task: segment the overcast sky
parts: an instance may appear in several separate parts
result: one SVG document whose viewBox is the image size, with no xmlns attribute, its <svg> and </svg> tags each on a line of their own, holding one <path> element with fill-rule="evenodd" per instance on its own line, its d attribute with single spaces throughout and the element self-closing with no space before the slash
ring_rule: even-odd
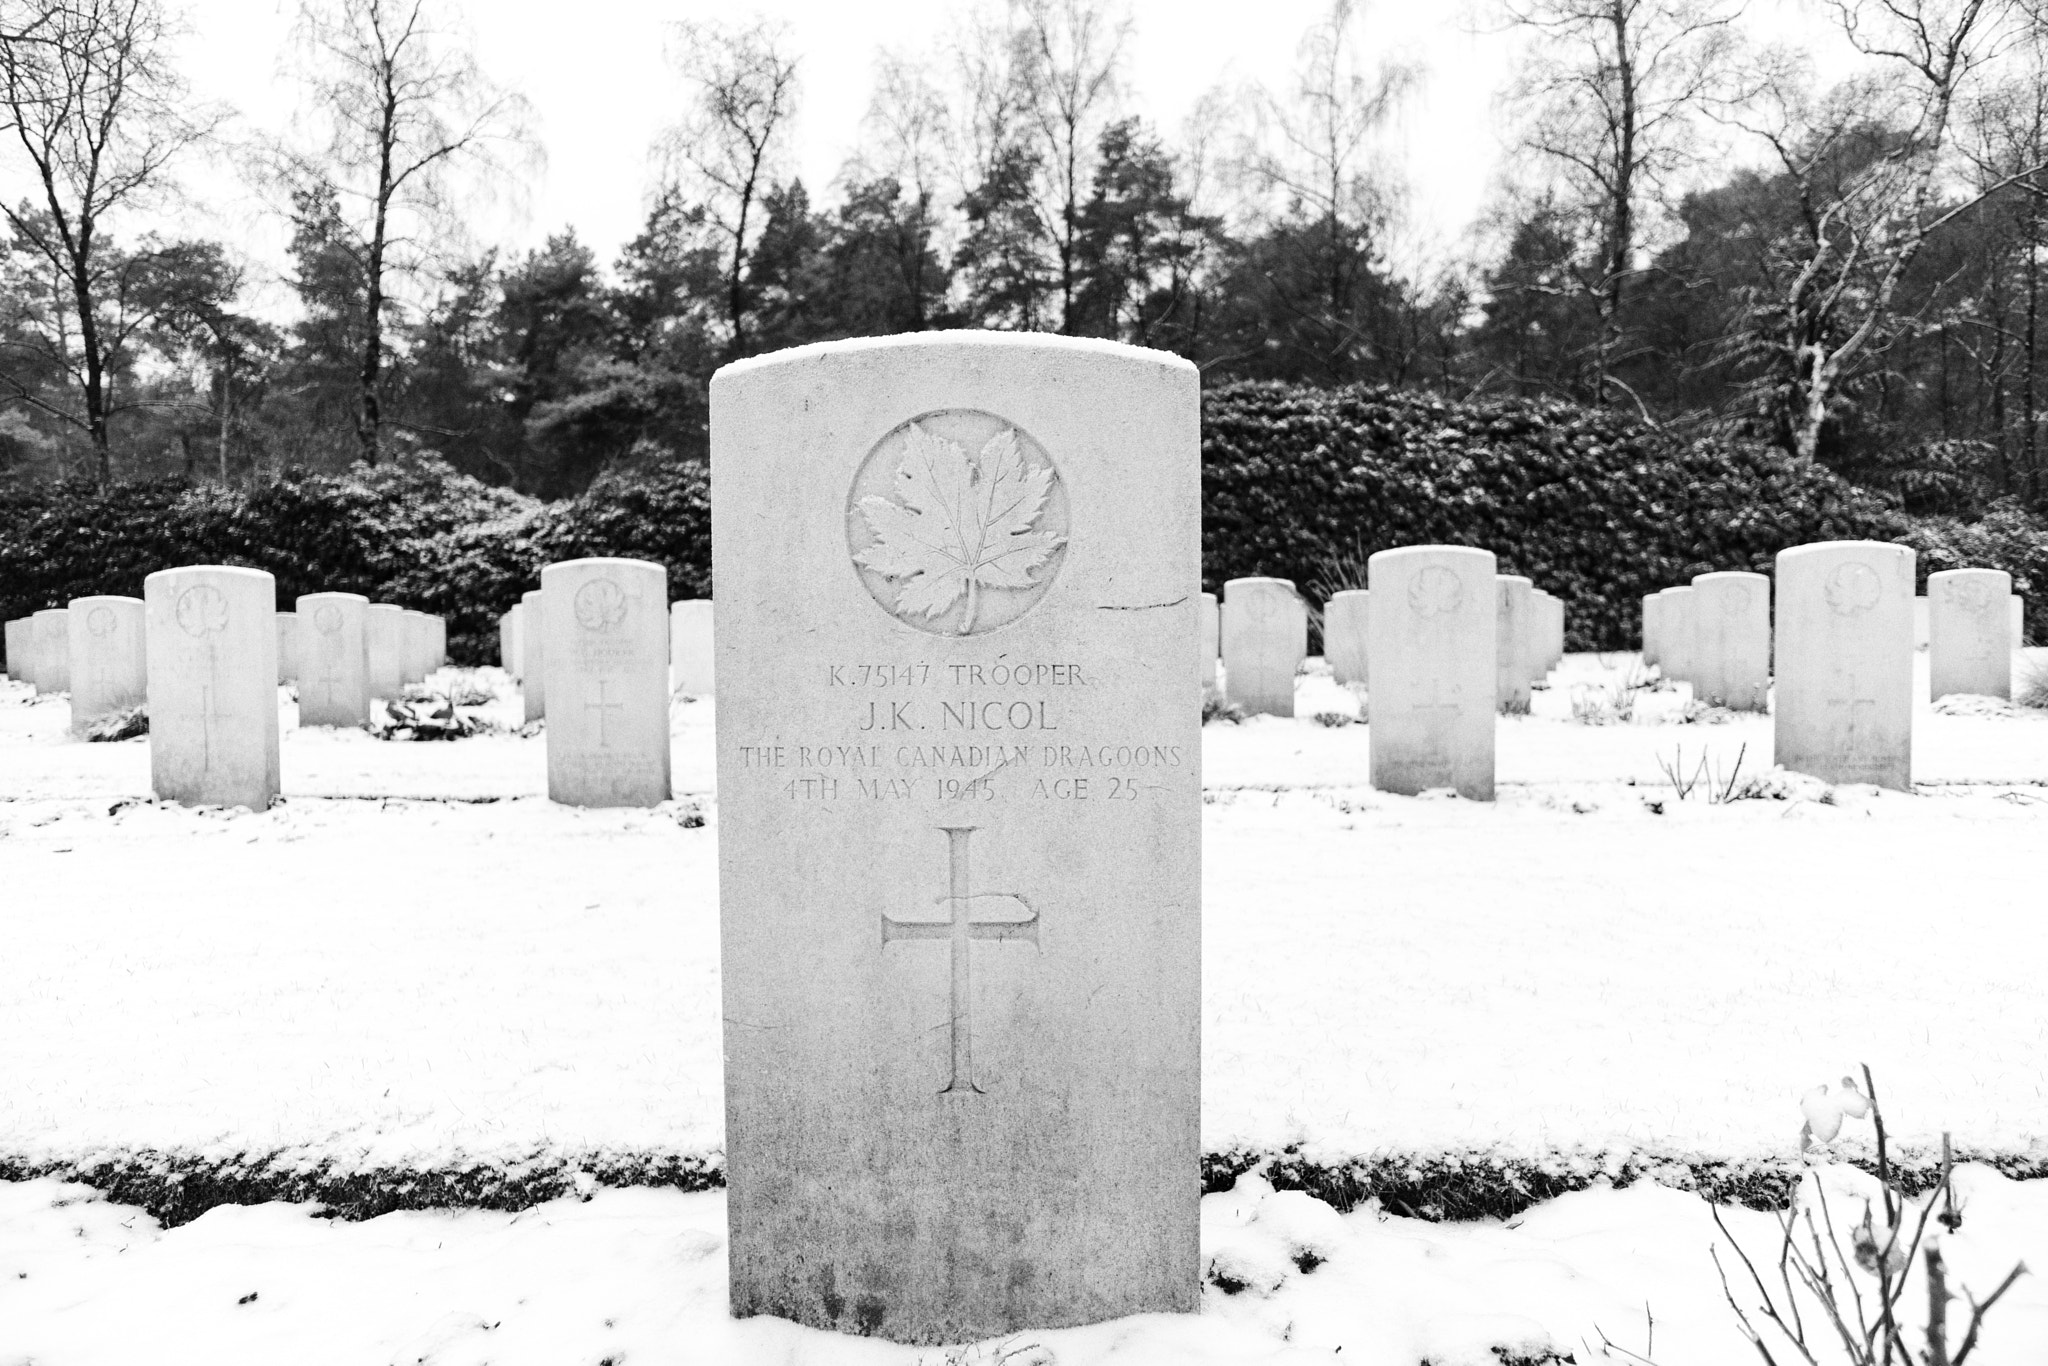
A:
<svg viewBox="0 0 2048 1366">
<path fill-rule="evenodd" d="M 757 13 L 786 22 L 797 55 L 802 93 L 795 136 L 800 170 L 815 197 L 829 186 L 855 141 L 879 49 L 917 52 L 934 47 L 967 8 L 966 0 L 765 0 L 751 6 L 700 0 L 472 0 L 468 12 L 483 69 L 530 99 L 547 161 L 523 204 L 481 207 L 470 226 L 479 241 L 519 250 L 570 224 L 606 263 L 641 224 L 651 183 L 650 140 L 678 115 L 682 87 L 662 58 L 666 26 L 680 18 L 734 18 Z M 1366 4 L 1359 31 L 1365 51 L 1418 61 L 1425 75 L 1392 137 L 1393 151 L 1414 193 L 1408 239 L 1455 251 L 1490 193 L 1502 164 L 1505 134 L 1494 102 L 1514 60 L 1515 40 L 1478 22 L 1493 11 L 1483 0 L 1379 0 Z M 1131 0 L 1136 29 L 1129 64 L 1130 105 L 1173 139 L 1196 100 L 1218 84 L 1257 80 L 1285 89 L 1301 35 L 1326 8 L 1323 0 Z M 299 93 L 284 71 L 295 0 L 193 0 L 187 11 L 194 30 L 184 64 L 199 94 L 237 107 L 243 131 L 277 129 L 288 120 Z M 197 228 L 239 242 L 257 258 L 274 258 L 281 241 L 253 201 L 231 202 L 223 175 L 200 173 L 193 180 L 216 216 Z M 1776 25 L 1806 6 L 1802 0 L 1760 0 L 1751 16 Z"/>
</svg>

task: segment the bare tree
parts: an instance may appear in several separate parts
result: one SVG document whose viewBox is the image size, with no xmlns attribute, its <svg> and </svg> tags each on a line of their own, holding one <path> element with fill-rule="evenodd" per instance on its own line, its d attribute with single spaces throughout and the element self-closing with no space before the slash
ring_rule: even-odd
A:
<svg viewBox="0 0 2048 1366">
<path fill-rule="evenodd" d="M 660 145 L 670 181 L 691 180 L 724 244 L 726 312 L 729 354 L 735 358 L 748 353 L 746 259 L 760 228 L 754 215 L 779 170 L 798 95 L 796 60 L 785 52 L 786 35 L 780 27 L 760 20 L 744 27 L 689 21 L 675 25 L 671 57 L 690 89 L 690 109 L 680 124 L 663 135 Z"/>
<path fill-rule="evenodd" d="M 373 465 L 381 458 L 384 417 L 381 394 L 387 351 L 387 322 L 398 277 L 424 271 L 436 240 L 460 235 L 457 193 L 480 194 L 484 176 L 511 156 L 536 157 L 528 133 L 525 99 L 490 82 L 446 12 L 447 0 L 301 0 L 297 30 L 316 146 L 287 156 L 288 171 L 298 184 L 329 183 L 345 211 L 363 286 L 362 352 L 357 374 L 357 436 L 363 459 Z"/>
<path fill-rule="evenodd" d="M 1741 0 L 1501 0 L 1507 20 L 1533 38 L 1506 100 L 1524 122 L 1519 144 L 1551 170 L 1571 205 L 1591 227 L 1593 266 L 1579 281 L 1597 305 L 1600 321 L 1593 360 L 1593 395 L 1605 402 L 1619 341 L 1626 285 L 1633 274 L 1650 204 L 1661 202 L 1674 176 L 1695 160 L 1699 113 L 1740 97 L 1728 84 Z"/>
<path fill-rule="evenodd" d="M 848 167 L 850 172 L 867 178 L 889 177 L 909 192 L 914 232 L 919 243 L 933 243 L 943 223 L 942 200 L 952 186 L 947 172 L 957 156 L 952 108 L 927 66 L 903 55 L 884 51 L 878 58 L 875 85 L 863 123 L 869 141 Z M 925 251 L 912 252 L 908 284 L 916 326 L 924 326 L 931 283 L 924 279 Z"/>
<path fill-rule="evenodd" d="M 1780 61 L 1767 71 L 1754 111 L 1736 119 L 1768 145 L 1797 197 L 1797 230 L 1771 247 L 1782 260 L 1775 297 L 1762 302 L 1763 319 L 1789 369 L 1791 442 L 1797 453 L 1812 458 L 1844 383 L 1864 359 L 1888 340 L 1897 322 L 1893 305 L 1901 283 L 1933 234 L 1992 194 L 2043 169 L 2038 163 L 1974 186 L 1953 201 L 1943 197 L 1961 104 L 1980 73 L 2016 37 L 2016 7 L 2006 0 L 1829 0 L 1829 6 L 1852 45 L 1878 65 L 1872 74 L 1815 100 L 1809 93 L 1802 65 Z"/>
<path fill-rule="evenodd" d="M 48 402 L 29 385 L 14 383 L 10 396 L 81 432 L 90 443 L 97 480 L 110 480 L 109 419 L 114 409 L 110 382 L 117 356 L 136 323 L 108 321 L 108 304 L 134 275 L 138 258 L 112 247 L 108 217 L 149 203 L 165 190 L 173 159 L 212 132 L 219 115 L 190 107 L 184 84 L 171 65 L 172 28 L 157 0 L 41 0 L 0 6 L 0 122 L 25 160 L 37 187 L 32 196 L 0 207 L 17 246 L 39 260 L 63 293 L 45 334 L 53 349 L 49 358 L 66 372 L 81 401 L 77 410 Z"/>
</svg>

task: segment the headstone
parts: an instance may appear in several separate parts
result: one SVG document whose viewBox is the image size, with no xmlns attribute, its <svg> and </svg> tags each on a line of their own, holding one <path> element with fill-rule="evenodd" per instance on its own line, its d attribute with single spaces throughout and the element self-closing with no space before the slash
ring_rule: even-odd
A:
<svg viewBox="0 0 2048 1366">
<path fill-rule="evenodd" d="M 500 614 L 497 624 L 497 655 L 498 667 L 509 674 L 513 672 L 513 659 L 511 647 L 511 612 Z"/>
<path fill-rule="evenodd" d="M 1217 687 L 1217 667 L 1220 645 L 1220 620 L 1219 601 L 1216 595 L 1205 592 L 1201 594 L 1201 682 L 1205 697 L 1214 693 Z"/>
<path fill-rule="evenodd" d="M 405 609 L 403 613 L 403 676 L 407 684 L 423 683 L 431 671 L 431 630 L 427 614 L 413 609 Z"/>
<path fill-rule="evenodd" d="M 2025 600 L 2016 594 L 2011 597 L 2009 606 L 2010 626 L 2014 649 L 2024 648 L 2026 644 L 2025 611 Z"/>
<path fill-rule="evenodd" d="M 1769 695 L 1771 626 L 1769 577 L 1759 573 L 1729 571 L 1696 575 L 1692 581 L 1691 612 L 1694 636 L 1691 653 L 1693 694 L 1696 699 L 1735 711 L 1767 712 Z"/>
<path fill-rule="evenodd" d="M 1530 711 L 1531 651 L 1533 637 L 1531 626 L 1533 585 L 1527 577 L 1497 574 L 1495 594 L 1496 612 L 1496 701 L 1500 711 L 1509 714 L 1526 714 Z"/>
<path fill-rule="evenodd" d="M 1224 683 L 1228 700 L 1248 714 L 1293 717 L 1296 672 L 1306 656 L 1307 620 L 1305 606 L 1290 580 L 1266 577 L 1248 577 L 1226 581 L 1221 610 L 1220 628 Z"/>
<path fill-rule="evenodd" d="M 1832 783 L 1867 783 L 1911 791 L 1914 552 L 1905 546 L 1867 541 L 1838 541 L 1807 545 L 1780 552 L 1776 560 L 1775 763 Z"/>
<path fill-rule="evenodd" d="M 31 634 L 31 623 L 27 618 L 7 620 L 4 624 L 4 651 L 7 677 L 14 682 L 30 682 Z"/>
<path fill-rule="evenodd" d="M 295 605 L 301 625 L 301 675 L 299 687 L 299 718 L 303 726 L 365 727 L 370 722 L 370 694 L 365 638 L 370 603 L 363 595 L 347 593 L 318 593 L 299 596 Z"/>
<path fill-rule="evenodd" d="M 1675 681 L 1693 682 L 1694 663 L 1692 658 L 1696 632 L 1693 615 L 1693 590 L 1689 587 L 1671 587 L 1660 592 L 1660 658 L 1663 677 Z"/>
<path fill-rule="evenodd" d="M 431 672 L 448 666 L 448 624 L 445 618 L 431 613 L 428 617 L 428 626 L 430 646 L 428 658 Z"/>
<path fill-rule="evenodd" d="M 710 697 L 715 695 L 714 604 L 710 599 L 680 601 L 671 605 L 671 664 L 673 692 L 686 697 Z"/>
<path fill-rule="evenodd" d="M 280 611 L 276 615 L 278 667 L 280 684 L 297 682 L 299 677 L 298 634 L 299 622 L 294 612 Z"/>
<path fill-rule="evenodd" d="M 523 644 L 524 640 L 523 622 L 525 613 L 523 603 L 516 603 L 509 609 L 508 638 L 511 654 L 506 667 L 516 680 L 523 676 L 524 668 Z"/>
<path fill-rule="evenodd" d="M 1975 694 L 2011 700 L 2014 643 L 2009 608 L 2011 576 L 2003 570 L 1974 568 L 1939 572 L 1928 576 L 1930 698 L 1936 700 L 1951 694 Z"/>
<path fill-rule="evenodd" d="M 1915 596 L 1913 604 L 1913 633 L 1914 647 L 1916 651 L 1924 651 L 1930 648 L 1930 607 L 1926 595 Z"/>
<path fill-rule="evenodd" d="M 1497 578 L 1493 553 L 1470 548 L 1428 545 L 1377 552 L 1368 560 L 1368 577 L 1379 609 L 1373 613 L 1368 654 L 1369 742 L 1371 784 L 1382 791 L 1411 795 L 1434 789 L 1453 789 L 1466 798 L 1487 801 L 1494 799 L 1497 667 Z"/>
<path fill-rule="evenodd" d="M 405 610 L 393 604 L 371 603 L 366 608 L 364 634 L 367 679 L 371 698 L 393 700 L 402 697 L 405 683 Z"/>
<path fill-rule="evenodd" d="M 545 738 L 549 799 L 562 804 L 590 807 L 654 806 L 670 798 L 669 637 L 665 566 L 621 558 L 590 558 L 549 565 L 542 570 L 551 710 Z"/>
<path fill-rule="evenodd" d="M 1561 602 L 1545 590 L 1531 588 L 1531 618 L 1530 675 L 1532 682 L 1545 680 L 1560 660 L 1561 622 Z"/>
<path fill-rule="evenodd" d="M 521 669 L 524 723 L 530 724 L 546 716 L 545 633 L 542 589 L 525 592 L 521 600 L 520 630 Z"/>
<path fill-rule="evenodd" d="M 155 572 L 144 580 L 152 784 L 156 797 L 196 805 L 242 806 L 263 812 L 279 792 L 279 745 L 274 578 L 266 571 L 222 566 L 193 566 Z"/>
<path fill-rule="evenodd" d="M 1643 666 L 1647 668 L 1660 663 L 1660 622 L 1661 598 L 1659 594 L 1647 594 L 1642 599 L 1641 653 Z"/>
<path fill-rule="evenodd" d="M 1185 360 L 1100 341 L 952 332 L 806 347 L 725 367 L 711 383 L 713 548 L 719 693 L 718 793 L 730 1278 L 733 1311 L 931 1345 L 1199 1305 L 1200 788 L 1198 375 Z"/>
<path fill-rule="evenodd" d="M 67 608 L 37 610 L 31 618 L 32 630 L 32 644 L 36 660 L 36 688 L 39 693 L 56 693 L 69 691 L 69 620 Z"/>
<path fill-rule="evenodd" d="M 71 600 L 68 610 L 68 675 L 71 681 L 71 731 L 80 735 L 94 722 L 144 704 L 148 692 L 145 647 L 145 603 L 140 599 L 123 596 L 93 596 Z"/>
<path fill-rule="evenodd" d="M 1370 590 L 1345 590 L 1335 594 L 1327 601 L 1323 617 L 1324 655 L 1338 684 L 1365 683 L 1367 675 Z"/>
</svg>

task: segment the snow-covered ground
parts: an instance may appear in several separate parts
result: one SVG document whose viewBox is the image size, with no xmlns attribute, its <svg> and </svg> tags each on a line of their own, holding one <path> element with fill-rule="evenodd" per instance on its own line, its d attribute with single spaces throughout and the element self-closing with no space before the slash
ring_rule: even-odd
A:
<svg viewBox="0 0 2048 1366">
<path fill-rule="evenodd" d="M 1300 1149 L 1315 1160 L 1472 1154 L 1598 1170 L 1629 1160 L 1763 1160 L 1795 1152 L 1800 1094 L 1867 1061 L 1906 1143 L 1924 1150 L 1947 1127 L 1966 1151 L 2048 1161 L 2048 895 L 2048 713 L 1916 716 L 1916 796 L 1792 783 L 1778 800 L 1679 799 L 1661 766 L 1764 772 L 1770 723 L 1677 724 L 1683 693 L 1642 694 L 1636 725 L 1572 722 L 1571 701 L 1611 692 L 1628 657 L 1573 656 L 1538 696 L 1536 715 L 1501 722 L 1499 803 L 1391 797 L 1365 786 L 1367 728 L 1306 719 L 1358 705 L 1324 676 L 1301 680 L 1300 718 L 1205 728 L 1205 1145 L 1211 1152 Z M 577 812 L 544 801 L 544 741 L 510 734 L 412 745 L 297 727 L 285 704 L 284 802 L 266 814 L 193 811 L 149 802 L 146 742 L 87 745 L 66 738 L 67 706 L 0 683 L 0 1161 L 30 1166 L 121 1161 L 140 1153 L 376 1170 L 717 1154 L 721 1140 L 711 702 L 675 709 L 675 801 L 653 812 Z M 632 1190 L 510 1215 L 409 1213 L 346 1226 L 284 1206 L 220 1210 L 166 1232 L 142 1214 L 39 1181 L 0 1186 L 0 1362 L 134 1360 L 160 1302 L 195 1304 L 193 1353 L 210 1360 L 447 1360 L 917 1360 L 915 1354 L 723 1319 L 722 1197 Z M 1367 1210 L 1343 1217 L 1344 1253 L 1271 1293 L 1210 1291 L 1208 1315 L 1045 1335 L 1058 1361 L 1324 1359 L 1458 1362 L 1472 1305 L 1533 1319 L 1570 1351 L 1592 1327 L 1640 1348 L 1643 1300 L 1654 1299 L 1660 1362 L 1735 1360 L 1742 1343 L 1687 1356 L 1666 1323 L 1731 1323 L 1708 1264 L 1671 1272 L 1712 1240 L 1697 1198 L 1644 1185 L 1554 1199 L 1505 1225 L 1432 1226 Z M 2045 1193 L 1976 1172 L 1996 1255 L 2048 1265 Z M 1210 1254 L 1257 1236 L 1258 1181 L 1204 1205 Z M 2048 1344 L 2048 1301 L 2028 1283 L 2000 1313 Z"/>
</svg>

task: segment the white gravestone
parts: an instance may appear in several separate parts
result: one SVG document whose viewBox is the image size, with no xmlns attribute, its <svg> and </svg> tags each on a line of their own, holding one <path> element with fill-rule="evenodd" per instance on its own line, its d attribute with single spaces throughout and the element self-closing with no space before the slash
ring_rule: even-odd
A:
<svg viewBox="0 0 2048 1366">
<path fill-rule="evenodd" d="M 1916 651 L 1924 651 L 1930 648 L 1930 612 L 1928 599 L 1923 595 L 1915 597 L 1913 604 L 1913 642 Z"/>
<path fill-rule="evenodd" d="M 1220 630 L 1225 692 L 1229 701 L 1247 713 L 1293 717 L 1296 674 L 1307 653 L 1307 619 L 1305 606 L 1290 580 L 1267 577 L 1248 577 L 1226 581 L 1221 608 Z"/>
<path fill-rule="evenodd" d="M 2010 626 L 2012 640 L 2015 649 L 2024 648 L 2026 639 L 2025 620 L 2025 600 L 2017 595 L 2013 595 L 2009 604 Z"/>
<path fill-rule="evenodd" d="M 69 690 L 69 615 L 66 608 L 42 609 L 31 616 L 32 644 L 36 661 L 35 683 L 38 693 L 60 693 Z"/>
<path fill-rule="evenodd" d="M 1216 595 L 1205 592 L 1201 595 L 1201 662 L 1200 675 L 1205 697 L 1215 692 L 1217 685 L 1217 668 L 1220 646 L 1220 606 Z"/>
<path fill-rule="evenodd" d="M 404 682 L 411 684 L 423 683 L 431 671 L 431 626 L 427 614 L 413 609 L 405 609 L 403 615 L 403 637 L 402 663 Z"/>
<path fill-rule="evenodd" d="M 510 638 L 511 628 L 511 615 L 509 611 L 500 615 L 497 624 L 497 655 L 498 667 L 509 674 L 513 672 L 513 661 Z"/>
<path fill-rule="evenodd" d="M 1663 677 L 1670 680 L 1692 682 L 1694 667 L 1692 658 L 1695 636 L 1692 599 L 1694 591 L 1689 587 L 1671 587 L 1660 592 L 1660 658 Z"/>
<path fill-rule="evenodd" d="M 909 1342 L 948 1343 L 1199 1305 L 1200 780 L 1198 375 L 1185 360 L 1110 343 L 1029 335 L 948 332 L 814 346 L 727 366 L 711 384 L 713 543 L 719 685 L 718 776 L 732 1310 Z"/>
<path fill-rule="evenodd" d="M 715 694 L 714 606 L 710 599 L 678 601 L 670 606 L 672 691 L 686 697 L 711 697 Z"/>
<path fill-rule="evenodd" d="M 1928 577 L 1930 698 L 1936 700 L 1950 694 L 1973 694 L 2010 700 L 2014 648 L 2009 605 L 2011 577 L 2004 571 L 1988 569 L 1960 569 L 1935 573 Z"/>
<path fill-rule="evenodd" d="M 1561 603 L 1545 589 L 1531 589 L 1531 659 L 1530 674 L 1532 682 L 1545 680 L 1560 658 L 1558 644 L 1561 628 Z"/>
<path fill-rule="evenodd" d="M 551 711 L 545 737 L 549 799 L 562 804 L 591 807 L 654 806 L 670 798 L 669 628 L 664 565 L 630 559 L 592 558 L 547 565 L 543 570 Z"/>
<path fill-rule="evenodd" d="M 71 730 L 81 734 L 91 723 L 143 704 L 146 700 L 145 605 L 141 599 L 123 596 L 93 596 L 71 600 L 68 609 L 68 675 L 71 682 Z"/>
<path fill-rule="evenodd" d="M 278 682 L 282 684 L 298 682 L 299 673 L 298 638 L 298 620 L 294 612 L 281 611 L 276 614 L 277 646 L 279 674 Z"/>
<path fill-rule="evenodd" d="M 1808 544 L 1778 553 L 1776 591 L 1774 763 L 1833 783 L 1868 783 L 1904 791 L 1911 791 L 1914 551 L 1899 545 L 1865 541 Z"/>
<path fill-rule="evenodd" d="M 1532 584 L 1527 577 L 1497 574 L 1495 593 L 1496 619 L 1496 699 L 1499 711 L 1509 714 L 1528 714 L 1531 700 Z"/>
<path fill-rule="evenodd" d="M 4 650 L 7 677 L 14 682 L 28 682 L 30 669 L 30 648 L 31 624 L 27 618 L 7 620 L 4 624 Z"/>
<path fill-rule="evenodd" d="M 1372 615 L 1368 686 L 1371 783 L 1380 790 L 1409 796 L 1433 789 L 1452 789 L 1470 800 L 1494 799 L 1497 671 L 1496 559 L 1490 551 L 1431 544 L 1377 552 L 1368 561 L 1369 581 L 1379 607 Z"/>
<path fill-rule="evenodd" d="M 1768 710 L 1771 628 L 1769 577 L 1759 573 L 1732 571 L 1696 575 L 1692 581 L 1693 646 L 1691 651 L 1693 695 L 1696 699 L 1736 711 L 1764 712 Z"/>
<path fill-rule="evenodd" d="M 301 624 L 301 674 L 299 686 L 300 725 L 309 726 L 364 727 L 370 720 L 370 692 L 365 637 L 369 601 L 363 595 L 331 592 L 302 595 L 295 603 Z"/>
<path fill-rule="evenodd" d="M 506 667 L 516 680 L 523 677 L 524 667 L 523 645 L 524 637 L 523 633 L 524 609 L 523 603 L 515 603 L 508 613 L 508 643 L 511 654 Z"/>
<path fill-rule="evenodd" d="M 404 609 L 392 604 L 370 603 L 365 612 L 365 653 L 368 687 L 373 698 L 395 700 L 402 696 L 405 683 L 405 626 Z"/>
<path fill-rule="evenodd" d="M 430 657 L 433 668 L 437 670 L 448 665 L 448 624 L 446 619 L 438 615 L 430 615 L 429 620 L 430 637 L 432 642 Z"/>
<path fill-rule="evenodd" d="M 1660 664 L 1661 598 L 1658 593 L 1643 596 L 1642 603 L 1641 653 L 1643 666 L 1646 668 Z"/>
<path fill-rule="evenodd" d="M 522 596 L 520 619 L 520 641 L 523 708 L 523 720 L 527 725 L 546 717 L 545 635 L 544 601 L 542 590 L 530 590 Z"/>
<path fill-rule="evenodd" d="M 1323 617 L 1324 655 L 1338 683 L 1365 683 L 1367 673 L 1370 590 L 1346 590 L 1334 594 L 1326 604 Z"/>
<path fill-rule="evenodd" d="M 152 786 L 157 798 L 195 805 L 241 806 L 263 812 L 279 792 L 279 742 L 274 578 L 265 571 L 223 566 L 196 566 L 160 571 L 144 579 Z"/>
</svg>

